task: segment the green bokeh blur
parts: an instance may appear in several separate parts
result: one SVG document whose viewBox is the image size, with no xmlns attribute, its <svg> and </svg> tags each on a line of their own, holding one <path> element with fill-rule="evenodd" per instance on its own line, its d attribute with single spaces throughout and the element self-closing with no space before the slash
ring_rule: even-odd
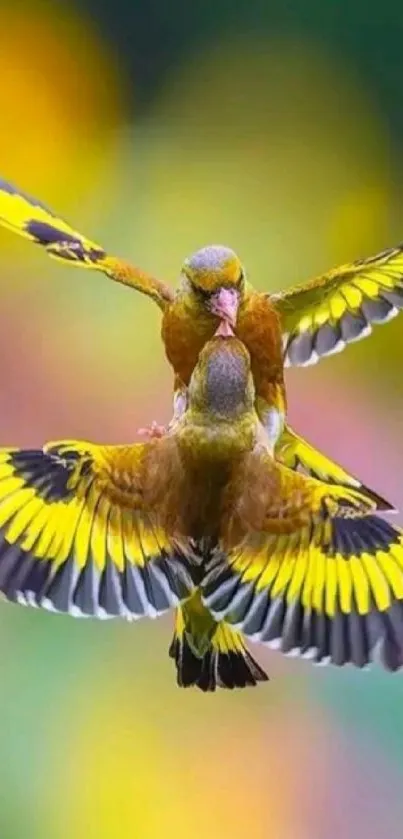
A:
<svg viewBox="0 0 403 839">
<path fill-rule="evenodd" d="M 355 0 L 288 2 L 281 0 L 207 0 L 186 4 L 177 0 L 96 0 L 64 4 L 24 0 L 18 4 L 0 3 L 0 174 L 42 198 L 90 237 L 174 284 L 184 256 L 208 242 L 223 242 L 238 250 L 256 287 L 274 291 L 359 255 L 368 255 L 403 238 L 403 50 L 403 7 L 395 0 Z M 170 618 L 128 626 L 77 621 L 2 604 L 0 612 L 0 646 L 3 661 L 0 700 L 0 839 L 340 839 L 402 839 L 403 677 L 321 669 L 262 650 L 256 651 L 272 680 L 256 690 L 207 696 L 177 689 L 167 651 L 172 630 Z M 136 429 L 154 419 L 165 421 L 171 412 L 171 378 L 159 338 L 159 312 L 147 301 L 99 276 L 57 265 L 28 244 L 0 230 L 1 378 L 0 443 L 31 446 L 63 437 L 115 443 L 135 439 Z M 362 343 L 312 369 L 291 371 L 287 379 L 292 424 L 304 435 L 403 508 L 403 403 L 401 319 L 396 320 Z"/>
</svg>

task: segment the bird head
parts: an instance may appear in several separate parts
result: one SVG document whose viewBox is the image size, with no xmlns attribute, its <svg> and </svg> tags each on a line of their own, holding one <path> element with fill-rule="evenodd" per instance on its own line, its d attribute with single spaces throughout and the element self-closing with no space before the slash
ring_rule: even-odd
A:
<svg viewBox="0 0 403 839">
<path fill-rule="evenodd" d="M 238 309 L 243 297 L 245 289 L 245 276 L 243 267 L 235 252 L 225 246 L 217 245 L 211 245 L 201 249 L 185 260 L 181 271 L 182 289 L 192 294 L 207 311 L 229 325 L 230 329 L 234 328 L 236 324 Z"/>
<path fill-rule="evenodd" d="M 251 370 L 249 353 L 241 342 L 233 336 L 227 337 L 216 336 L 203 347 L 189 385 L 189 403 L 190 409 L 197 410 L 199 414 L 203 413 L 208 417 L 220 418 L 230 422 L 254 411 L 255 392 Z"/>
</svg>

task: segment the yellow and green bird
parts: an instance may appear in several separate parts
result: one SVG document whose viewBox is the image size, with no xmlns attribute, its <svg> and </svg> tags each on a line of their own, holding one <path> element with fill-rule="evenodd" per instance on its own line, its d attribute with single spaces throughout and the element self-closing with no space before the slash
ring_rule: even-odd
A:
<svg viewBox="0 0 403 839">
<path fill-rule="evenodd" d="M 188 386 L 201 349 L 212 338 L 221 320 L 244 343 L 250 354 L 256 394 L 256 409 L 266 434 L 266 444 L 284 464 L 330 483 L 334 482 L 362 490 L 375 502 L 379 510 L 392 510 L 393 506 L 300 437 L 286 423 L 286 395 L 284 383 L 284 366 L 313 364 L 321 357 L 341 350 L 347 344 L 367 335 L 373 325 L 391 319 L 403 306 L 403 247 L 386 250 L 374 257 L 346 265 L 304 285 L 276 295 L 257 292 L 247 279 L 245 270 L 235 253 L 224 245 L 203 248 L 185 261 L 182 267 L 179 287 L 175 293 L 167 285 L 124 261 L 110 255 L 100 246 L 78 233 L 38 201 L 28 196 L 6 181 L 0 181 L 0 223 L 43 247 L 49 255 L 65 262 L 101 271 L 111 278 L 151 297 L 162 311 L 162 336 L 167 356 L 175 372 L 174 420 L 179 417 L 186 404 Z"/>
<path fill-rule="evenodd" d="M 176 611 L 175 630 L 170 652 L 175 661 L 179 686 L 194 685 L 204 691 L 253 685 L 268 678 L 245 647 L 245 638 L 336 665 L 349 663 L 362 668 L 376 656 L 392 672 L 403 665 L 403 533 L 374 514 L 375 503 L 354 488 L 326 484 L 281 465 L 261 442 L 261 424 L 255 409 L 256 397 L 249 352 L 237 338 L 216 336 L 204 346 L 189 383 L 187 407 L 170 432 L 162 438 L 125 446 L 106 446 L 74 441 L 50 443 L 39 450 L 0 449 L 0 590 L 8 600 L 80 617 L 133 619 L 158 616 L 173 607 Z"/>
</svg>

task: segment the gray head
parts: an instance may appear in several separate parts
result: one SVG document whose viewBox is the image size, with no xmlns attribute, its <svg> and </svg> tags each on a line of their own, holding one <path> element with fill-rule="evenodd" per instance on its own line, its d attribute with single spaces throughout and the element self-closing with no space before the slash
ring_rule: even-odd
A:
<svg viewBox="0 0 403 839">
<path fill-rule="evenodd" d="M 206 413 L 206 415 L 213 414 L 227 420 L 238 418 L 244 413 L 253 409 L 255 395 L 250 367 L 250 359 L 249 354 L 243 344 L 234 337 L 226 337 L 216 336 L 206 344 L 201 353 L 190 383 L 189 391 L 190 401 L 190 407 Z"/>
<path fill-rule="evenodd" d="M 232 270 L 238 275 L 242 267 L 237 256 L 233 250 L 226 246 L 220 245 L 209 245 L 200 249 L 185 260 L 184 265 L 184 269 L 194 274 L 208 274 L 225 273 Z"/>
<path fill-rule="evenodd" d="M 236 321 L 238 306 L 244 292 L 245 282 L 244 270 L 242 264 L 234 251 L 224 245 L 210 245 L 199 250 L 186 259 L 182 267 L 182 276 L 184 283 L 213 315 L 229 321 L 233 327 Z"/>
</svg>

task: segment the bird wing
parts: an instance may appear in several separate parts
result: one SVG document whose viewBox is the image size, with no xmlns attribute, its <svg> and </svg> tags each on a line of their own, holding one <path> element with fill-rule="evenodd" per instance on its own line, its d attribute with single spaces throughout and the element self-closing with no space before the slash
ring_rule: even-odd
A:
<svg viewBox="0 0 403 839">
<path fill-rule="evenodd" d="M 272 477 L 263 484 L 261 472 L 252 464 L 244 492 L 237 490 L 234 508 L 244 520 L 236 538 L 226 529 L 202 585 L 203 602 L 217 620 L 224 619 L 251 638 L 281 649 L 284 653 L 305 655 L 319 662 L 341 665 L 349 662 L 361 668 L 370 662 L 376 651 L 386 669 L 395 670 L 403 665 L 403 532 L 373 514 L 370 503 L 353 490 L 326 485 L 277 465 L 274 480 L 272 465 L 266 464 Z M 245 522 L 245 505 L 250 512 L 260 507 L 260 523 Z"/>
<path fill-rule="evenodd" d="M 184 555 L 184 549 L 159 523 L 157 509 L 146 505 L 143 490 L 152 468 L 159 462 L 159 453 L 167 445 L 164 441 L 133 446 L 99 446 L 84 442 L 66 441 L 48 444 L 39 450 L 0 449 L 0 590 L 7 599 L 77 616 L 116 617 L 134 618 L 160 614 L 189 595 L 193 588 Z M 154 466 L 149 468 L 150 456 L 155 454 Z"/>
<path fill-rule="evenodd" d="M 297 434 L 291 427 L 286 425 L 277 443 L 275 451 L 276 457 L 280 462 L 291 469 L 301 471 L 326 483 L 336 484 L 353 488 L 366 495 L 374 503 L 377 510 L 384 512 L 396 512 L 396 508 L 391 503 L 368 487 L 338 464 L 319 451 Z"/>
<path fill-rule="evenodd" d="M 370 334 L 373 324 L 383 323 L 394 317 L 403 307 L 403 244 L 397 247 L 385 250 L 372 257 L 341 266 L 307 283 L 269 297 L 280 315 L 282 325 L 286 365 L 301 366 L 315 364 L 321 357 L 343 350 L 346 345 Z"/>
<path fill-rule="evenodd" d="M 163 309 L 173 297 L 171 290 L 158 280 L 119 258 L 108 255 L 102 247 L 88 239 L 73 229 L 64 221 L 58 217 L 41 202 L 29 196 L 7 181 L 0 179 L 0 225 L 42 246 L 52 258 L 79 266 L 101 271 L 111 278 L 149 296 Z"/>
</svg>

